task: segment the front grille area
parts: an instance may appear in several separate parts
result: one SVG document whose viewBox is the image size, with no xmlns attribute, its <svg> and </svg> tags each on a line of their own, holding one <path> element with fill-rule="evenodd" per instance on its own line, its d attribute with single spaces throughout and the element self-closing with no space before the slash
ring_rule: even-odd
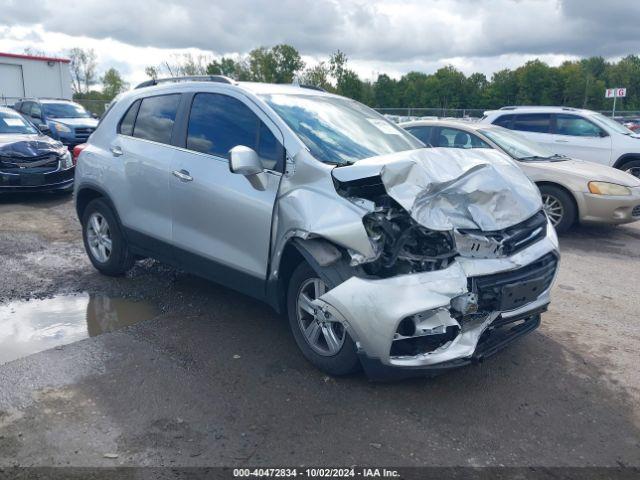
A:
<svg viewBox="0 0 640 480">
<path fill-rule="evenodd" d="M 12 174 L 37 173 L 47 173 L 55 171 L 58 169 L 59 159 L 57 155 L 51 153 L 49 154 L 32 157 L 0 157 L 0 172 Z"/>
<path fill-rule="evenodd" d="M 640 205 L 636 206 L 635 206 L 632 211 L 632 216 L 635 217 L 640 217 Z"/>
<path fill-rule="evenodd" d="M 521 307 L 537 299 L 543 292 L 549 288 L 553 280 L 558 264 L 558 256 L 553 253 L 549 253 L 531 264 L 516 270 L 490 275 L 469 278 L 469 289 L 478 295 L 478 306 L 480 311 L 510 311 Z"/>
<path fill-rule="evenodd" d="M 543 211 L 541 210 L 528 219 L 518 224 L 499 231 L 466 230 L 460 230 L 460 233 L 466 237 L 465 250 L 469 250 L 469 256 L 490 256 L 494 257 L 499 256 L 508 256 L 518 252 L 531 245 L 544 237 L 546 233 L 547 218 Z M 475 254 L 485 251 L 490 253 L 490 255 Z M 461 250 L 460 254 L 465 254 Z M 477 245 L 473 244 L 477 241 Z"/>
<path fill-rule="evenodd" d="M 91 134 L 96 129 L 92 127 L 77 127 L 79 128 L 75 128 L 75 136 L 76 140 L 78 140 L 82 142 L 86 141 Z"/>
</svg>

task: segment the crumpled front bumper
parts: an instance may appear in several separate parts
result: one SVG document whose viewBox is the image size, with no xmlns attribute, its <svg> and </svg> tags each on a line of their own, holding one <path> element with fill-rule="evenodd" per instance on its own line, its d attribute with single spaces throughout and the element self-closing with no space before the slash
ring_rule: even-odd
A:
<svg viewBox="0 0 640 480">
<path fill-rule="evenodd" d="M 555 229 L 548 223 L 546 237 L 509 257 L 485 259 L 459 257 L 446 269 L 379 279 L 353 277 L 327 292 L 314 302 L 323 310 L 325 316 L 342 323 L 356 343 L 364 366 L 370 376 L 378 377 L 380 372 L 404 371 L 413 375 L 464 365 L 494 352 L 514 339 L 535 329 L 539 323 L 539 313 L 545 310 L 550 300 L 550 289 L 557 273 L 558 245 Z M 457 331 L 456 337 L 432 350 L 410 355 L 394 355 L 391 348 L 401 321 L 409 317 L 422 319 L 418 325 L 423 332 L 440 331 L 450 326 Z M 494 278 L 499 288 L 507 287 L 509 294 L 521 295 L 518 282 L 531 285 L 526 294 L 526 303 L 509 310 L 501 310 L 494 306 L 488 310 L 486 301 L 483 309 L 482 292 L 474 292 L 476 283 L 490 286 Z M 471 292 L 479 294 L 479 312 L 469 315 L 460 315 L 452 305 L 452 300 L 463 297 Z M 544 285 L 527 280 L 526 274 L 530 266 L 544 262 L 544 258 L 555 258 L 553 265 L 547 262 Z M 491 330 L 504 331 L 505 326 L 511 334 L 498 336 L 498 341 L 486 342 Z M 515 283 L 508 283 L 513 277 Z M 531 294 L 539 288 L 539 293 Z"/>
</svg>

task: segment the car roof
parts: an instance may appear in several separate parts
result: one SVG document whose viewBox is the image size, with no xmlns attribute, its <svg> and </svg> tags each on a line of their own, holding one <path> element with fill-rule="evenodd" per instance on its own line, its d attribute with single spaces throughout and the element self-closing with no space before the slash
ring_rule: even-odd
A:
<svg viewBox="0 0 640 480">
<path fill-rule="evenodd" d="M 591 110 L 577 108 L 564 106 L 507 106 L 496 110 L 488 110 L 484 112 L 484 115 L 504 115 L 516 113 L 575 113 L 585 115 L 591 115 L 597 113 Z"/>
<path fill-rule="evenodd" d="M 496 127 L 490 124 L 485 124 L 474 121 L 457 120 L 447 119 L 436 119 L 432 120 L 419 120 L 402 122 L 397 125 L 403 128 L 413 126 L 430 126 L 447 127 L 471 130 L 475 130 L 491 128 L 499 128 L 501 127 Z"/>
<path fill-rule="evenodd" d="M 225 81 L 215 80 L 200 79 L 192 77 L 187 77 L 183 80 L 178 77 L 173 82 L 171 78 L 159 80 L 157 84 L 152 84 L 146 85 L 145 82 L 127 93 L 136 92 L 163 91 L 180 91 L 195 86 L 203 87 L 214 86 L 242 90 L 256 95 L 279 94 L 290 94 L 314 96 L 336 96 L 318 87 L 294 84 L 281 84 L 241 81 L 240 82 L 222 77 Z"/>
</svg>

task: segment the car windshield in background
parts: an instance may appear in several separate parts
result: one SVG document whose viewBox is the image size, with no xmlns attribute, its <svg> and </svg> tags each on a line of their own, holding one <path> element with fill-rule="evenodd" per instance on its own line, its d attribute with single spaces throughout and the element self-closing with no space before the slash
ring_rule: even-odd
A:
<svg viewBox="0 0 640 480">
<path fill-rule="evenodd" d="M 34 134 L 38 133 L 38 130 L 32 126 L 29 122 L 19 115 L 15 113 L 0 111 L 0 134 Z"/>
<path fill-rule="evenodd" d="M 618 133 L 629 135 L 634 134 L 634 132 L 623 125 L 608 117 L 599 113 L 590 114 L 590 118 L 595 120 L 602 125 L 605 126 Z"/>
<path fill-rule="evenodd" d="M 59 103 L 47 103 L 43 104 L 44 112 L 47 117 L 56 118 L 86 118 L 90 117 L 89 113 L 79 104 L 64 102 Z"/>
<path fill-rule="evenodd" d="M 529 140 L 522 136 L 500 127 L 484 129 L 478 131 L 491 140 L 517 160 L 524 161 L 540 159 L 561 158 L 536 143 Z"/>
<path fill-rule="evenodd" d="M 403 130 L 387 121 L 374 111 L 354 101 L 336 97 L 313 95 L 272 94 L 261 96 L 300 138 L 315 158 L 326 163 L 337 164 L 346 164 L 370 157 L 415 149 L 424 148 L 423 144 Z"/>
</svg>

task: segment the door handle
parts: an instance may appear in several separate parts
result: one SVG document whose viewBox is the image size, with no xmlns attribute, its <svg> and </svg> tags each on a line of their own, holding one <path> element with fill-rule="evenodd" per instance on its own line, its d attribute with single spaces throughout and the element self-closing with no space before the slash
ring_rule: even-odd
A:
<svg viewBox="0 0 640 480">
<path fill-rule="evenodd" d="M 113 156 L 117 157 L 123 155 L 123 151 L 121 147 L 116 145 L 110 147 L 110 150 Z"/>
<path fill-rule="evenodd" d="M 569 143 L 569 141 L 567 140 L 561 140 L 559 139 L 554 141 L 557 143 Z"/>
<path fill-rule="evenodd" d="M 189 172 L 183 169 L 179 171 L 177 170 L 172 172 L 174 176 L 184 182 L 188 182 L 193 181 L 193 177 L 191 176 L 190 176 Z"/>
</svg>

